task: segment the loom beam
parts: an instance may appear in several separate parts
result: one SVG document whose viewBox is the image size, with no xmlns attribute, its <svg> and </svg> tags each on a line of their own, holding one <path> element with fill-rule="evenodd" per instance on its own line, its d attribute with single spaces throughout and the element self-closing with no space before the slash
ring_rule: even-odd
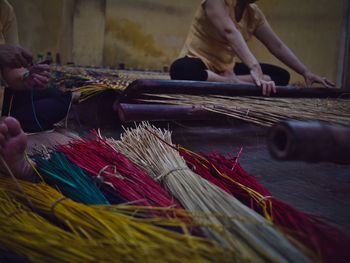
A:
<svg viewBox="0 0 350 263">
<path fill-rule="evenodd" d="M 298 160 L 310 162 L 333 162 L 337 163 L 350 164 L 350 127 L 331 125 L 326 123 L 311 121 L 313 122 L 297 121 L 292 120 L 279 123 L 273 126 L 268 133 L 267 143 L 270 154 L 275 158 L 281 160 Z"/>
<path fill-rule="evenodd" d="M 122 103 L 117 105 L 117 113 L 120 121 L 124 122 L 139 121 L 160 121 L 183 120 L 211 120 L 215 118 L 219 118 L 221 114 L 219 114 L 205 110 L 203 107 L 199 106 L 172 105 L 160 104 L 138 104 Z"/>
<path fill-rule="evenodd" d="M 179 94 L 202 95 L 210 94 L 213 95 L 240 96 L 262 96 L 261 88 L 254 85 L 232 84 L 228 84 L 216 82 L 186 81 L 166 80 L 142 79 L 138 79 L 131 83 L 123 92 L 122 96 L 123 96 L 122 100 L 127 100 L 131 98 L 139 97 L 140 95 L 145 93 L 154 94 Z M 306 98 L 350 98 L 350 93 L 342 89 L 316 88 L 300 88 L 289 86 L 283 87 L 278 85 L 276 94 L 271 94 L 272 97 Z"/>
</svg>

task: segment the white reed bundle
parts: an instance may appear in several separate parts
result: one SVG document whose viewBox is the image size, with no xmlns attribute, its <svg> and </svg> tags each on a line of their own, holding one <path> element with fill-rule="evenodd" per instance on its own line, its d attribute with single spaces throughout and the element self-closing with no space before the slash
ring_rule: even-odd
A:
<svg viewBox="0 0 350 263">
<path fill-rule="evenodd" d="M 194 173 L 187 167 L 186 163 L 176 150 L 172 148 L 171 133 L 168 131 L 163 131 L 144 123 L 134 129 L 127 129 L 122 136 L 120 141 L 109 139 L 110 144 L 117 150 L 123 153 L 145 170 L 153 179 L 163 184 L 170 193 L 181 202 L 183 206 L 191 212 L 195 213 L 197 212 L 218 215 L 209 217 L 210 223 L 219 225 L 223 229 L 229 230 L 232 235 L 220 237 L 220 234 L 225 234 L 225 232 L 216 233 L 211 230 L 204 231 L 222 245 L 228 245 L 241 257 L 241 261 L 260 262 L 309 262 L 309 259 L 294 247 L 282 234 L 272 227 L 270 223 L 252 210 L 240 203 L 237 199 L 223 191 L 218 187 L 200 177 Z M 250 219 L 248 221 L 234 220 L 229 217 L 237 215 Z"/>
</svg>

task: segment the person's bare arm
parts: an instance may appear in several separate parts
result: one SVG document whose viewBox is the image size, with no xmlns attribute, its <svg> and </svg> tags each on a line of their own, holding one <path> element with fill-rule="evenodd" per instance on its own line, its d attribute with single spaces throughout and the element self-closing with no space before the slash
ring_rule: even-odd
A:
<svg viewBox="0 0 350 263">
<path fill-rule="evenodd" d="M 225 7 L 225 4 L 223 0 L 207 0 L 204 5 L 204 8 L 207 16 L 213 24 L 219 31 L 222 36 L 226 39 L 232 49 L 237 55 L 241 60 L 241 61 L 249 67 L 251 75 L 256 85 L 263 87 L 263 94 L 270 94 L 271 90 L 276 93 L 274 82 L 264 80 L 263 74 L 260 65 L 257 60 L 254 56 L 250 51 L 241 33 L 239 32 L 234 23 L 231 19 Z"/>
<path fill-rule="evenodd" d="M 0 44 L 0 67 L 2 68 L 6 67 L 11 68 L 17 68 L 26 67 L 32 64 L 32 56 L 30 52 L 26 50 L 19 46 L 15 45 Z"/>
<path fill-rule="evenodd" d="M 311 86 L 314 82 L 322 83 L 326 87 L 333 87 L 334 85 L 333 83 L 325 78 L 322 78 L 311 72 L 297 57 L 287 46 L 277 35 L 272 29 L 270 25 L 266 22 L 257 29 L 255 33 L 256 38 L 262 42 L 272 54 L 282 62 L 304 77 L 307 86 Z"/>
<path fill-rule="evenodd" d="M 2 70 L 2 74 L 3 78 L 8 86 L 15 90 L 22 90 L 26 89 L 26 88 L 23 82 L 23 78 L 24 74 L 27 74 L 28 70 L 25 68 L 3 68 Z"/>
</svg>

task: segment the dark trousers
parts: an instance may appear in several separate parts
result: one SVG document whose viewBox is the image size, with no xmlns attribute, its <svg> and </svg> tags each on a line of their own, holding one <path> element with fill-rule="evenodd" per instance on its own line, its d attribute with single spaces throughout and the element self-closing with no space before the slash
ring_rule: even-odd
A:
<svg viewBox="0 0 350 263">
<path fill-rule="evenodd" d="M 173 62 L 170 68 L 170 73 L 171 79 L 178 80 L 187 80 L 202 81 L 206 81 L 208 77 L 206 65 L 199 59 L 197 58 L 184 57 L 178 59 Z M 260 64 L 264 75 L 268 75 L 278 86 L 284 86 L 288 85 L 290 78 L 289 72 L 282 68 L 270 64 L 266 64 L 262 63 L 264 64 Z M 250 70 L 246 65 L 242 63 L 236 63 L 234 70 L 235 75 L 250 75 Z"/>
<path fill-rule="evenodd" d="M 19 91 L 14 91 L 9 88 L 5 88 L 4 99 L 2 111 L 2 116 L 11 116 L 16 118 L 20 123 L 24 132 L 35 132 L 52 129 L 54 124 L 64 119 L 67 114 L 71 100 L 71 93 L 65 93 L 53 88 L 41 91 L 37 90 Z"/>
</svg>

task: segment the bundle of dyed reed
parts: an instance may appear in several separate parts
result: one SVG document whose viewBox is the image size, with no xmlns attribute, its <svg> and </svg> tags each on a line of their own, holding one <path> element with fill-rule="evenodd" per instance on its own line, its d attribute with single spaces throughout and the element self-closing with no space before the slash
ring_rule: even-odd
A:
<svg viewBox="0 0 350 263">
<path fill-rule="evenodd" d="M 154 262 L 154 260 L 162 262 L 231 262 L 235 255 L 229 251 L 219 247 L 202 238 L 181 234 L 153 226 L 122 214 L 109 212 L 98 208 L 91 207 L 78 203 L 66 198 L 52 188 L 44 184 L 34 184 L 26 182 L 20 182 L 26 197 L 24 197 L 23 193 L 11 180 L 5 179 L 0 179 L 0 188 L 5 189 L 8 194 L 26 205 L 28 197 L 35 211 L 53 219 L 66 226 L 76 237 L 91 244 L 95 243 L 99 253 L 103 253 L 111 258 L 105 261 L 142 262 Z M 44 233 L 39 232 L 31 237 L 35 240 L 33 247 L 39 246 L 40 242 L 45 237 Z M 24 238 L 19 231 L 14 240 Z M 6 232 L 9 236 L 12 232 L 10 226 Z M 61 241 L 61 246 L 70 243 Z M 26 244 L 29 240 L 23 240 L 22 244 Z M 57 250 L 49 250 L 50 255 Z M 30 231 L 27 231 L 24 236 L 30 235 Z M 59 243 L 54 238 L 53 243 Z M 58 247 L 51 245 L 53 249 Z M 84 258 L 91 254 L 87 253 Z"/>
<path fill-rule="evenodd" d="M 253 123 L 264 126 L 270 126 L 285 119 L 310 120 L 316 120 L 350 126 L 350 104 L 348 99 L 328 99 L 284 98 L 254 97 L 234 97 L 214 95 L 207 96 L 201 96 L 174 94 L 143 94 L 149 98 L 138 99 L 138 101 L 153 103 L 159 103 L 181 105 L 199 105 L 207 110 Z"/>
<path fill-rule="evenodd" d="M 169 78 L 168 74 L 157 72 L 138 71 L 126 70 L 115 70 L 98 68 L 69 67 L 65 66 L 63 67 L 55 67 L 53 70 L 52 82 L 51 80 L 52 85 L 59 87 L 65 91 L 76 92 L 80 93 L 79 102 L 82 102 L 106 90 L 114 90 L 119 92 L 125 89 L 135 80 L 140 78 L 167 79 Z"/>
<path fill-rule="evenodd" d="M 53 152 L 49 154 L 49 158 L 46 156 L 37 156 L 34 158 L 41 176 L 47 184 L 53 185 L 61 191 L 65 195 L 75 201 L 87 204 L 110 204 L 90 176 L 82 170 L 82 169 L 71 162 L 61 153 Z"/>
<path fill-rule="evenodd" d="M 114 262 L 119 257 L 123 256 L 123 251 L 121 251 L 113 240 L 104 239 L 96 240 L 81 237 L 54 225 L 25 206 L 17 202 L 5 193 L 6 189 L 0 189 L 0 242 L 1 248 L 26 257 L 29 261 L 36 262 L 95 262 L 99 261 L 108 262 Z"/>
<path fill-rule="evenodd" d="M 132 203 L 144 206 L 169 207 L 179 207 L 179 204 L 161 187 L 142 170 L 125 156 L 112 147 L 101 137 L 94 135 L 89 138 L 83 138 L 71 141 L 69 144 L 57 147 L 57 150 L 65 154 L 71 161 L 97 178 L 101 178 L 105 182 L 111 184 L 114 188 L 123 198 Z"/>
<path fill-rule="evenodd" d="M 226 158 L 220 154 L 214 153 L 207 155 L 199 155 L 183 148 L 179 148 L 179 152 L 195 171 L 199 175 L 215 184 L 224 190 L 230 193 L 245 204 L 261 214 L 285 231 L 301 242 L 318 256 L 322 262 L 347 262 L 350 255 L 350 239 L 344 234 L 337 229 L 328 225 L 317 217 L 309 214 L 304 213 L 296 209 L 284 202 L 276 198 L 253 177 L 246 172 L 238 163 L 238 158 Z"/>
<path fill-rule="evenodd" d="M 209 213 L 221 216 L 218 217 L 209 217 L 209 223 L 219 225 L 221 232 L 215 232 L 210 229 L 203 229 L 203 232 L 224 246 L 228 246 L 235 251 L 241 261 L 260 262 L 308 262 L 309 260 L 299 251 L 279 232 L 275 229 L 262 217 L 242 204 L 236 199 L 216 186 L 192 172 L 187 166 L 185 162 L 178 152 L 172 148 L 171 135 L 170 131 L 164 131 L 154 128 L 147 124 L 143 124 L 136 128 L 126 130 L 119 142 L 112 139 L 108 140 L 116 149 L 122 152 L 146 171 L 154 180 L 158 181 L 165 186 L 168 191 L 176 197 L 186 209 L 193 213 Z M 238 215 L 246 219 L 246 221 L 239 221 L 231 218 Z"/>
</svg>

